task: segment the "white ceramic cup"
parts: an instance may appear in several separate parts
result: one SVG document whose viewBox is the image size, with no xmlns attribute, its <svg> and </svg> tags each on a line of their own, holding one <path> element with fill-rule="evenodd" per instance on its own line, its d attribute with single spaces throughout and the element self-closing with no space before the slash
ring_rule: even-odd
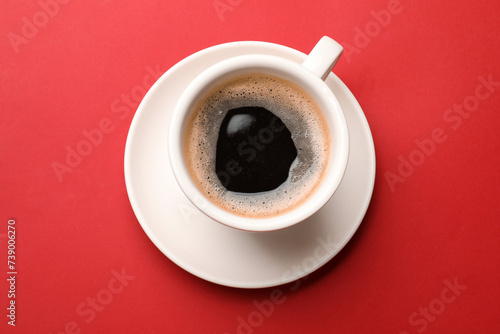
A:
<svg viewBox="0 0 500 334">
<path fill-rule="evenodd" d="M 303 63 L 299 64 L 283 58 L 269 55 L 253 54 L 234 57 L 220 62 L 206 69 L 190 83 L 181 96 L 172 115 L 169 131 L 168 144 L 169 158 L 174 176 L 185 195 L 199 210 L 216 221 L 228 226 L 246 231 L 259 232 L 278 230 L 294 225 L 308 218 L 320 209 L 332 196 L 340 184 L 347 166 L 349 147 L 349 140 L 347 124 L 342 110 L 336 98 L 324 81 L 331 72 L 343 50 L 342 46 L 330 38 L 325 36 L 316 45 Z M 261 73 L 276 76 L 294 83 L 300 87 L 317 103 L 327 123 L 330 137 L 330 152 L 325 173 L 315 191 L 303 202 L 287 212 L 275 216 L 260 218 L 239 216 L 217 206 L 204 196 L 192 179 L 186 165 L 184 155 L 184 135 L 188 119 L 196 103 L 213 87 L 232 77 L 246 73 Z"/>
</svg>

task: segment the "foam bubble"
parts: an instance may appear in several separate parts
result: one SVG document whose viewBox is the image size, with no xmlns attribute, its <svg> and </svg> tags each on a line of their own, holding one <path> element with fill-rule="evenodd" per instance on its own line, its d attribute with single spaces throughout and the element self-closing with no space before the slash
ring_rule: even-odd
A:
<svg viewBox="0 0 500 334">
<path fill-rule="evenodd" d="M 184 139 L 185 159 L 191 176 L 201 192 L 214 204 L 234 214 L 250 217 L 267 217 L 286 213 L 307 199 L 318 185 L 324 173 L 329 155 L 329 136 L 326 123 L 316 103 L 298 86 L 290 82 L 271 75 L 256 73 L 235 77 L 213 88 L 196 104 L 188 122 Z M 288 179 L 276 189 L 267 192 L 250 194 L 228 191 L 222 184 L 215 172 L 216 145 L 220 126 L 228 110 L 245 106 L 263 107 L 279 117 L 290 131 L 297 150 L 297 157 L 292 165 Z"/>
</svg>

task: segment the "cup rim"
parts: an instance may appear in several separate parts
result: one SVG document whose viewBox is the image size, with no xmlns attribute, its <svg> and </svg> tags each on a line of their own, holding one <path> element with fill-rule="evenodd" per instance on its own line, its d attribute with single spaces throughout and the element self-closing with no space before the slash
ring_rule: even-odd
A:
<svg viewBox="0 0 500 334">
<path fill-rule="evenodd" d="M 342 181 L 347 165 L 349 150 L 349 138 L 347 124 L 342 110 L 335 96 L 323 80 L 300 64 L 277 56 L 254 54 L 234 57 L 222 61 L 206 69 L 191 82 L 182 94 L 176 105 L 172 115 L 168 137 L 168 149 L 169 159 L 174 176 L 179 186 L 189 200 L 201 211 L 209 217 L 227 226 L 246 231 L 257 232 L 274 231 L 292 226 L 307 219 L 321 208 L 333 195 Z M 217 206 L 204 196 L 191 178 L 185 165 L 183 150 L 184 131 L 190 111 L 196 102 L 212 87 L 228 78 L 249 72 L 253 73 L 260 72 L 277 76 L 293 82 L 306 91 L 317 104 L 322 106 L 321 110 L 327 119 L 330 135 L 334 127 L 334 136 L 331 135 L 329 164 L 334 160 L 336 168 L 328 166 L 326 172 L 317 188 L 302 203 L 282 214 L 270 217 L 244 217 L 225 210 Z"/>
</svg>

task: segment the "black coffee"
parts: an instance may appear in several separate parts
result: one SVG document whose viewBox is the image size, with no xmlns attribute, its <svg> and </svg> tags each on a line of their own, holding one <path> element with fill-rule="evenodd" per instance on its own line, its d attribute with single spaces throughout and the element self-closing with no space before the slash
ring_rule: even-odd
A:
<svg viewBox="0 0 500 334">
<path fill-rule="evenodd" d="M 290 132 L 283 123 L 281 119 L 263 107 L 241 107 L 228 111 L 222 122 L 219 132 L 216 150 L 216 163 L 215 167 L 216 173 L 222 185 L 228 190 L 243 193 L 256 193 L 274 190 L 288 179 L 291 165 L 297 156 L 297 151 Z"/>
<path fill-rule="evenodd" d="M 202 194 L 220 208 L 239 215 L 250 217 L 266 217 L 278 215 L 289 211 L 307 199 L 319 184 L 327 165 L 330 147 L 330 139 L 326 122 L 315 102 L 299 87 L 293 83 L 274 76 L 258 73 L 250 73 L 230 78 L 214 87 L 201 97 L 194 107 L 186 125 L 184 139 L 185 159 L 190 175 Z"/>
</svg>

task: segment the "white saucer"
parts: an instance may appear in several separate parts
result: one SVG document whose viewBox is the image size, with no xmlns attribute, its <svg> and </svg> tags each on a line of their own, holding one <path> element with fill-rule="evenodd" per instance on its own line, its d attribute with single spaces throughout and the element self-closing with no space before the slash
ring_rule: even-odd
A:
<svg viewBox="0 0 500 334">
<path fill-rule="evenodd" d="M 371 198 L 375 180 L 375 152 L 370 130 L 362 110 L 353 95 L 337 76 L 330 74 L 326 81 L 337 97 L 345 113 L 350 135 L 350 155 L 346 174 L 339 188 L 332 198 L 322 209 L 309 219 L 292 227 L 278 231 L 262 233 L 243 232 L 217 223 L 198 211 L 188 200 L 177 185 L 169 165 L 167 150 L 167 134 L 171 113 L 182 91 L 202 70 L 228 57 L 256 53 L 276 55 L 299 62 L 305 58 L 305 54 L 291 48 L 263 42 L 236 42 L 216 46 L 201 51 L 181 61 L 164 74 L 151 88 L 140 105 L 133 119 L 127 140 L 125 152 L 125 175 L 127 190 L 132 207 L 143 229 L 155 245 L 172 261 L 189 272 L 208 281 L 227 286 L 245 288 L 259 288 L 280 285 L 303 277 L 314 271 L 334 257 L 352 237 L 363 219 Z"/>
</svg>

